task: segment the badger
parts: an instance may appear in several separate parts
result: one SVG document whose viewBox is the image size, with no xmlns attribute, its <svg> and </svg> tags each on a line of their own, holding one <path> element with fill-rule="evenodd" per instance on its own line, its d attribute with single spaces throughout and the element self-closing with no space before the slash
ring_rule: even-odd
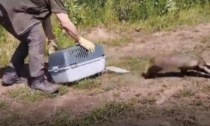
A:
<svg viewBox="0 0 210 126">
<path fill-rule="evenodd" d="M 155 78 L 155 77 L 158 73 L 162 71 L 166 71 L 175 70 L 175 69 L 180 71 L 181 75 L 185 75 L 188 71 L 189 70 L 193 70 L 201 72 L 203 72 L 210 75 L 210 69 L 208 68 L 209 64 L 207 63 L 206 62 L 201 56 L 197 55 L 193 55 L 177 54 L 170 54 L 168 55 L 161 55 L 153 57 L 150 59 L 148 64 L 147 65 L 145 70 L 142 74 L 143 77 L 146 78 Z"/>
</svg>

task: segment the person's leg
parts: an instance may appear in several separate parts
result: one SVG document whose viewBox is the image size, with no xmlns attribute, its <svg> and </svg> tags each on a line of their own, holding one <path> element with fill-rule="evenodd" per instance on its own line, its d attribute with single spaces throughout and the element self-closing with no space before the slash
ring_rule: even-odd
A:
<svg viewBox="0 0 210 126">
<path fill-rule="evenodd" d="M 17 70 L 17 74 L 20 76 L 22 76 L 23 72 L 22 74 L 24 67 L 24 61 L 25 59 L 28 55 L 28 43 L 23 41 L 23 42 L 20 43 L 13 56 L 12 57 L 11 61 L 11 65 L 15 67 L 14 68 Z"/>
<path fill-rule="evenodd" d="M 46 37 L 41 23 L 34 26 L 31 29 L 27 35 L 27 38 L 29 50 L 29 70 L 31 78 L 30 83 L 31 81 L 31 88 L 43 91 L 52 93 L 58 90 L 58 86 L 56 85 L 50 84 L 45 76 L 44 67 L 44 59 L 45 45 L 45 41 Z"/>
<path fill-rule="evenodd" d="M 24 61 L 28 54 L 28 44 L 25 42 L 21 42 L 15 51 L 11 59 L 10 63 L 5 72 L 2 78 L 2 84 L 6 86 L 9 86 L 16 83 L 23 83 L 25 79 L 21 78 L 24 73 Z"/>
</svg>

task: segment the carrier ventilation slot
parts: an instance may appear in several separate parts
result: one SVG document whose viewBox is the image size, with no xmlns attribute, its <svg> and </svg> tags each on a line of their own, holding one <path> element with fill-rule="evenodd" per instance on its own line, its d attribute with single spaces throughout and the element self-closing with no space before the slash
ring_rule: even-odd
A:
<svg viewBox="0 0 210 126">
<path fill-rule="evenodd" d="M 88 53 L 85 49 L 81 48 L 76 48 L 78 49 L 74 49 L 70 51 L 70 55 L 73 55 L 77 58 L 83 58 L 88 57 Z"/>
</svg>

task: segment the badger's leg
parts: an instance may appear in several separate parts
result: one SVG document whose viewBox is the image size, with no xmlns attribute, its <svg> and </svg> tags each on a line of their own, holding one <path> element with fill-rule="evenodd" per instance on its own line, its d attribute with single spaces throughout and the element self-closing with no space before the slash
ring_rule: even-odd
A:
<svg viewBox="0 0 210 126">
<path fill-rule="evenodd" d="M 147 68 L 146 69 L 144 73 L 142 75 L 146 78 L 155 78 L 157 73 L 161 71 L 162 69 L 162 68 L 155 66 L 152 65 Z"/>
<path fill-rule="evenodd" d="M 160 72 L 163 68 L 156 66 L 152 66 L 151 68 L 150 66 L 149 72 L 151 77 L 155 78 L 159 71 Z"/>
<path fill-rule="evenodd" d="M 179 68 L 182 76 L 183 76 L 183 77 L 187 74 L 188 70 L 187 68 Z"/>
<path fill-rule="evenodd" d="M 150 78 L 154 78 L 154 76 L 152 74 L 151 70 L 152 66 L 148 66 L 144 69 L 146 70 L 142 73 L 142 76 L 146 79 Z"/>
<path fill-rule="evenodd" d="M 147 78 L 151 78 L 151 70 L 150 70 L 153 65 L 152 61 L 150 60 L 151 61 L 147 64 L 145 69 L 143 73 L 142 74 L 143 77 L 147 79 Z"/>
</svg>

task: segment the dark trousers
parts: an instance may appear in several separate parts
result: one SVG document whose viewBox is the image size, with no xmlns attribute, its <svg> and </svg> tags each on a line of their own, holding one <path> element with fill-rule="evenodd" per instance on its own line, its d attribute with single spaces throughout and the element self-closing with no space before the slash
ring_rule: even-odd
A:
<svg viewBox="0 0 210 126">
<path fill-rule="evenodd" d="M 43 29 L 43 27 L 41 23 L 39 23 L 34 26 L 28 31 L 22 35 L 18 38 L 21 42 L 20 43 L 13 55 L 11 59 L 11 63 L 16 69 L 19 74 L 23 69 L 25 57 L 29 56 L 29 69 L 30 77 L 36 77 L 40 76 L 44 74 L 44 60 L 45 44 L 46 38 L 45 33 Z"/>
</svg>

